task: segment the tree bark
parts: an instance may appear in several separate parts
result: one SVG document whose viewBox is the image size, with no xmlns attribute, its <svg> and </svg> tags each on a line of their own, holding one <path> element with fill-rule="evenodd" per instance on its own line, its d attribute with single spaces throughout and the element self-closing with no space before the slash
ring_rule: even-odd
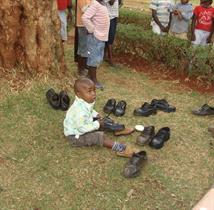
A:
<svg viewBox="0 0 214 210">
<path fill-rule="evenodd" d="M 59 34 L 60 28 L 60 24 L 57 11 L 56 0 L 1 0 L 0 3 L 0 67 L 10 69 L 20 67 L 33 74 L 61 70 L 65 67 L 64 62 L 64 54 L 60 36 Z"/>
</svg>

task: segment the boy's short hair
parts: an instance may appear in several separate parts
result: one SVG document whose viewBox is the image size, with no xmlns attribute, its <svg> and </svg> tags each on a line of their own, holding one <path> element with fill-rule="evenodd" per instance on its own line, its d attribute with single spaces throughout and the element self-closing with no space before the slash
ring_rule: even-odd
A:
<svg viewBox="0 0 214 210">
<path fill-rule="evenodd" d="M 74 87 L 74 91 L 75 93 L 79 92 L 80 88 L 84 87 L 85 86 L 94 85 L 94 82 L 91 80 L 87 78 L 80 78 L 76 80 L 75 79 Z"/>
<path fill-rule="evenodd" d="M 204 3 L 209 2 L 211 5 L 213 2 L 213 0 L 200 0 L 200 3 Z"/>
</svg>

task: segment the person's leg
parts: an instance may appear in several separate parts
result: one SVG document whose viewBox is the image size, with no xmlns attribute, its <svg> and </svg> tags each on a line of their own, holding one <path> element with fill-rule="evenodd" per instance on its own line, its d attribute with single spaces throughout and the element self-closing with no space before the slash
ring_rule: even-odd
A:
<svg viewBox="0 0 214 210">
<path fill-rule="evenodd" d="M 88 53 L 87 55 L 87 31 L 85 27 L 78 27 L 78 38 L 79 36 L 78 43 L 78 48 L 77 52 L 78 56 L 78 75 L 82 76 L 86 76 L 87 74 L 86 65 Z"/>
<path fill-rule="evenodd" d="M 201 30 L 195 29 L 195 41 L 192 41 L 192 44 L 197 46 L 198 45 L 202 44 L 201 43 L 201 38 L 202 40 L 201 34 Z"/>
<path fill-rule="evenodd" d="M 96 84 L 97 82 L 97 76 L 96 75 L 97 67 L 88 66 L 88 75 L 91 80 Z"/>
<path fill-rule="evenodd" d="M 110 26 L 109 33 L 108 42 L 106 44 L 106 50 L 108 54 L 108 61 L 111 66 L 114 66 L 113 57 L 112 46 L 115 38 L 117 23 L 117 18 L 114 18 L 110 20 Z"/>
<path fill-rule="evenodd" d="M 58 12 L 60 20 L 61 26 L 60 32 L 62 41 L 67 41 L 67 22 L 66 11 L 64 10 L 59 10 Z"/>
<path fill-rule="evenodd" d="M 202 36 L 201 41 L 201 45 L 204 46 L 208 45 L 207 40 L 208 36 L 209 38 L 210 32 L 204 31 L 202 31 L 201 38 Z"/>
<path fill-rule="evenodd" d="M 87 76 L 86 67 L 87 58 L 85 57 L 81 57 L 79 54 L 78 59 L 78 75 L 81 76 Z"/>
<path fill-rule="evenodd" d="M 113 141 L 109 139 L 105 136 L 104 132 L 100 131 L 93 131 L 95 132 L 90 132 L 79 136 L 79 138 L 75 138 L 75 136 L 74 135 L 68 136 L 68 139 L 72 146 L 77 147 L 92 146 L 96 145 L 101 146 L 103 146 L 117 152 L 122 152 L 126 148 L 125 144 L 120 143 Z"/>
<path fill-rule="evenodd" d="M 103 85 L 98 82 L 97 79 L 97 66 L 102 62 L 104 53 L 105 42 L 98 40 L 93 34 L 89 34 L 88 37 L 87 47 L 88 49 L 88 56 L 87 61 L 88 75 L 91 80 L 95 83 L 95 87 L 102 90 L 103 89 Z"/>
</svg>

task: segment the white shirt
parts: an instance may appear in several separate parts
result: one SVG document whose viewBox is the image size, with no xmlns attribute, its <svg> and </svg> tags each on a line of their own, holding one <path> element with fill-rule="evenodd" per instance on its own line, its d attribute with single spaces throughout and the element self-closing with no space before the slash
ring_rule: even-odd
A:
<svg viewBox="0 0 214 210">
<path fill-rule="evenodd" d="M 111 0 L 105 0 L 106 6 L 107 7 L 110 19 L 112 19 L 116 17 L 119 17 L 119 4 L 118 0 L 115 0 L 114 4 L 112 5 L 109 4 L 109 1 Z"/>
</svg>

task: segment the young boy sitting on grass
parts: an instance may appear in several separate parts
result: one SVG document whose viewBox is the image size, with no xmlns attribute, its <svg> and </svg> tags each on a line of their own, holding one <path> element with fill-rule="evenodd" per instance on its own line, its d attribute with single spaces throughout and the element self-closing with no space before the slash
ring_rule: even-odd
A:
<svg viewBox="0 0 214 210">
<path fill-rule="evenodd" d="M 97 131 L 102 128 L 104 123 L 99 114 L 93 109 L 94 107 L 96 96 L 96 91 L 94 82 L 87 78 L 80 78 L 75 81 L 74 88 L 75 96 L 75 100 L 67 112 L 66 117 L 64 121 L 64 134 L 69 140 L 72 146 L 90 146 L 97 145 L 106 147 L 111 149 L 116 152 L 120 156 L 130 157 L 135 152 L 139 152 L 135 149 L 129 147 L 122 143 L 112 141 L 106 137 L 102 131 Z M 94 120 L 95 117 L 98 120 Z"/>
</svg>

